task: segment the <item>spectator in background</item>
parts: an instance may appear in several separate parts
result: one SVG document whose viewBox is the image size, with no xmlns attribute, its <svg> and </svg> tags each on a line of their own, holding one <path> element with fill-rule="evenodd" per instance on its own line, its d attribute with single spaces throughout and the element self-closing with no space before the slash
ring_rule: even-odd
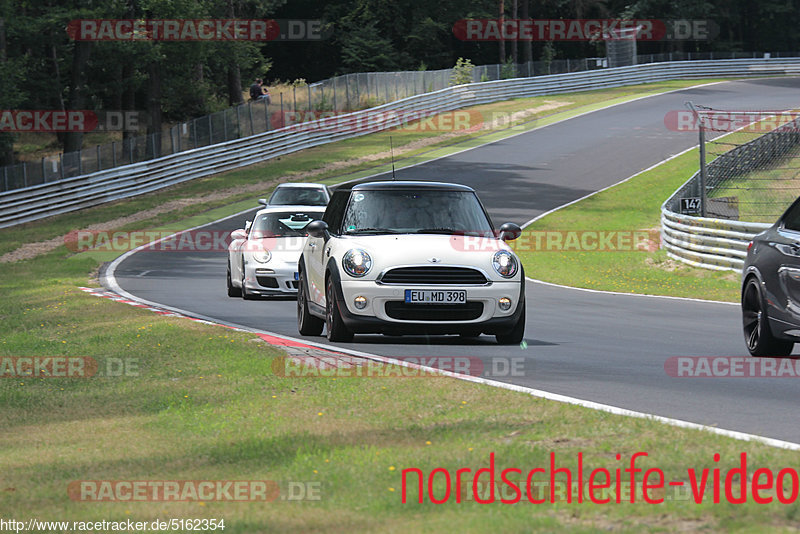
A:
<svg viewBox="0 0 800 534">
<path fill-rule="evenodd" d="M 267 105 L 271 104 L 271 97 L 267 86 L 262 84 L 261 89 L 262 93 L 260 97 L 259 98 L 265 100 Z"/>
<path fill-rule="evenodd" d="M 250 100 L 257 100 L 263 96 L 263 82 L 261 78 L 256 78 L 254 82 L 249 88 Z"/>
</svg>

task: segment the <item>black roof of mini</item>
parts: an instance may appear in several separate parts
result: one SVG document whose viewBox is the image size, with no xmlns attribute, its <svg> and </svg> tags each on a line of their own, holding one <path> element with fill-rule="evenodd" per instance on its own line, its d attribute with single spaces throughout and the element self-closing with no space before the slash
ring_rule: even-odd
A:
<svg viewBox="0 0 800 534">
<path fill-rule="evenodd" d="M 440 182 L 424 181 L 378 181 L 376 182 L 370 182 L 348 185 L 341 187 L 341 189 L 364 190 L 419 190 L 421 189 L 428 190 L 459 191 L 464 192 L 474 192 L 474 189 L 464 185 L 458 184 Z"/>
</svg>

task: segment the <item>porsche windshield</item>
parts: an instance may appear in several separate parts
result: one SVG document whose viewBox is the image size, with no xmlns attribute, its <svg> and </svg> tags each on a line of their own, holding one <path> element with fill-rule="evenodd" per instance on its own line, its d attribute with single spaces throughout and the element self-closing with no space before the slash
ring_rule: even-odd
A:
<svg viewBox="0 0 800 534">
<path fill-rule="evenodd" d="M 292 205 L 315 206 L 325 206 L 328 200 L 325 194 L 322 190 L 314 188 L 298 187 L 283 187 L 275 190 L 268 203 L 272 205 Z"/>
<path fill-rule="evenodd" d="M 353 191 L 343 221 L 342 228 L 346 235 L 396 233 L 488 235 L 492 232 L 492 226 L 474 192 L 429 189 L 413 190 L 396 190 L 375 190 Z"/>
<path fill-rule="evenodd" d="M 285 212 L 274 212 L 263 214 L 257 217 L 252 227 L 251 234 L 251 238 L 258 239 L 269 237 L 288 237 L 305 236 L 304 228 L 313 220 L 321 218 L 323 213 L 322 211 L 295 212 L 291 211 Z"/>
</svg>

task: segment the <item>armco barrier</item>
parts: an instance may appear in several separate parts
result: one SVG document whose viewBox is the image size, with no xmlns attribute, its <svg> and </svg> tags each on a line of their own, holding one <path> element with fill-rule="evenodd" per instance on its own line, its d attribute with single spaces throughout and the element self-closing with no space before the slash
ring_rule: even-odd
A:
<svg viewBox="0 0 800 534">
<path fill-rule="evenodd" d="M 800 73 L 800 58 L 780 58 L 674 62 L 649 64 L 585 72 L 467 84 L 407 98 L 369 109 L 311 123 L 305 123 L 134 164 L 0 194 L 0 228 L 11 226 L 153 191 L 190 180 L 249 165 L 306 148 L 370 133 L 360 128 L 347 128 L 348 124 L 359 124 L 371 114 L 388 111 L 446 111 L 474 105 L 511 99 L 686 78 L 764 76 Z M 382 130 L 399 125 L 399 120 L 384 122 Z"/>
<path fill-rule="evenodd" d="M 701 197 L 699 171 L 662 204 L 661 224 L 662 228 L 662 246 L 670 257 L 691 265 L 708 269 L 741 271 L 747 252 L 748 245 L 754 236 L 772 225 L 765 223 L 753 223 L 680 214 L 680 199 L 684 197 Z M 780 158 L 800 143 L 800 118 L 795 120 L 721 155 L 707 165 L 707 191 L 712 189 L 723 179 L 743 175 L 763 167 L 768 162 Z"/>
<path fill-rule="evenodd" d="M 724 270 L 741 271 L 749 243 L 755 235 L 771 226 L 767 223 L 751 223 L 684 215 L 670 211 L 665 204 L 662 208 L 661 222 L 662 228 L 662 246 L 670 257 L 693 266 L 716 270 Z"/>
</svg>

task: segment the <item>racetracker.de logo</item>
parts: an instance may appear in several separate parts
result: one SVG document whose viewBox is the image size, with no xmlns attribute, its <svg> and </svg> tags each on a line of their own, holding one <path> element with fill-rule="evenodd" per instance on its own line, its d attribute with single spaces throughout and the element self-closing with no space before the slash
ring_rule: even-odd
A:
<svg viewBox="0 0 800 534">
<path fill-rule="evenodd" d="M 779 129 L 783 132 L 800 132 L 800 113 L 796 112 L 774 111 L 735 111 L 731 110 L 709 111 L 703 111 L 699 113 L 699 117 L 689 110 L 671 110 L 664 116 L 664 124 L 668 130 L 680 132 L 695 132 L 699 130 L 700 123 L 707 130 L 728 132 L 740 131 L 755 133 L 765 133 L 774 131 Z"/>
<path fill-rule="evenodd" d="M 91 502 L 178 502 L 201 501 L 257 502 L 273 502 L 280 496 L 280 488 L 278 482 L 267 480 L 244 481 L 206 480 L 84 480 L 70 482 L 67 491 L 70 499 L 74 501 Z"/>
<path fill-rule="evenodd" d="M 573 41 L 618 40 L 658 41 L 665 40 L 710 40 L 719 33 L 719 27 L 711 20 L 676 20 L 638 19 L 634 20 L 618 19 L 464 19 L 456 22 L 453 28 L 454 37 L 464 41 Z"/>
<path fill-rule="evenodd" d="M 763 358 L 718 356 L 716 357 L 669 357 L 664 364 L 664 370 L 668 376 L 680 378 L 800 378 L 800 359 L 786 358 Z"/>
<path fill-rule="evenodd" d="M 76 132 L 109 131 L 138 131 L 143 124 L 138 112 L 132 111 L 103 111 L 99 112 L 84 110 L 0 110 L 0 132 L 57 132 L 61 133 Z"/>
<path fill-rule="evenodd" d="M 281 36 L 280 24 L 275 20 L 269 19 L 258 20 L 240 19 L 77 19 L 69 22 L 66 29 L 68 36 L 75 41 L 137 41 L 141 40 L 156 41 L 273 41 Z"/>
</svg>

